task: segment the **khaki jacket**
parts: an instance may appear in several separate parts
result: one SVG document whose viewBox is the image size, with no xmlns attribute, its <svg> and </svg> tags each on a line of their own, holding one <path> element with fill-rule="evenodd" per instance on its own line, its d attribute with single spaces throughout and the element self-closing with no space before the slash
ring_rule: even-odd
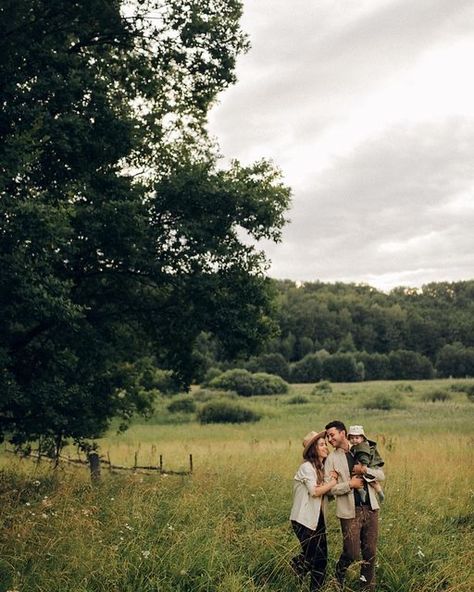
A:
<svg viewBox="0 0 474 592">
<path fill-rule="evenodd" d="M 339 476 L 337 484 L 331 489 L 330 494 L 335 496 L 336 504 L 336 516 L 344 519 L 355 518 L 355 501 L 354 496 L 349 484 L 351 476 L 349 471 L 349 467 L 345 453 L 342 449 L 336 449 L 328 455 L 325 464 L 325 481 L 330 482 L 330 472 L 334 470 L 338 472 Z M 370 505 L 373 510 L 380 508 L 375 491 L 370 485 L 368 489 Z M 377 481 L 382 481 L 386 478 L 381 468 L 368 468 L 368 474 L 376 478 Z"/>
<path fill-rule="evenodd" d="M 293 496 L 293 504 L 290 516 L 290 520 L 294 520 L 312 530 L 316 530 L 321 510 L 324 517 L 326 514 L 327 499 L 325 495 L 316 497 L 313 495 L 317 482 L 317 476 L 315 468 L 310 462 L 306 461 L 299 468 L 294 477 Z"/>
</svg>

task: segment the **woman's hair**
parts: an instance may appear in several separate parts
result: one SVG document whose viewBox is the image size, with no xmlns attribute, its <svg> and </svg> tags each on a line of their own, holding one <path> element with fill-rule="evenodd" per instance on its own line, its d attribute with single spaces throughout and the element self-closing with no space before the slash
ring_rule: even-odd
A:
<svg viewBox="0 0 474 592">
<path fill-rule="evenodd" d="M 317 452 L 317 446 L 319 441 L 324 438 L 321 437 L 316 440 L 303 455 L 305 460 L 311 462 L 316 470 L 317 476 L 317 480 L 318 484 L 323 482 L 324 478 L 324 458 L 322 461 Z"/>
</svg>

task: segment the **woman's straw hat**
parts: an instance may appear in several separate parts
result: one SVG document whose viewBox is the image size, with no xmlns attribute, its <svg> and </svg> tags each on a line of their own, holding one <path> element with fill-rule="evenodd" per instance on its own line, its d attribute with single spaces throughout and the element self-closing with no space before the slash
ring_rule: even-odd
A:
<svg viewBox="0 0 474 592">
<path fill-rule="evenodd" d="M 307 453 L 312 444 L 321 438 L 325 438 L 326 436 L 326 430 L 324 430 L 320 432 L 319 433 L 314 431 L 309 432 L 304 438 L 303 441 L 303 445 L 304 449 L 303 452 L 303 456 Z"/>
</svg>

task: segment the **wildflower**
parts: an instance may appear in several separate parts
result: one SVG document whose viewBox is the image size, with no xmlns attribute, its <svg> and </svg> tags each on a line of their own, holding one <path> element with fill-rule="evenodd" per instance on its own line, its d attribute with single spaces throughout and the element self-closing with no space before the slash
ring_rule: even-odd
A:
<svg viewBox="0 0 474 592">
<path fill-rule="evenodd" d="M 367 580 L 365 576 L 363 575 L 360 576 L 360 581 L 365 583 L 366 581 L 367 583 Z"/>
<path fill-rule="evenodd" d="M 114 497 L 112 497 L 111 496 L 110 501 L 114 501 Z"/>
<path fill-rule="evenodd" d="M 186 573 L 186 570 L 182 569 L 180 572 L 180 575 L 186 575 L 187 571 Z"/>
<path fill-rule="evenodd" d="M 150 556 L 151 552 L 149 550 L 145 550 L 141 552 L 142 556 L 146 559 Z"/>
<path fill-rule="evenodd" d="M 29 506 L 27 507 L 31 506 L 31 503 L 30 502 L 26 502 L 25 505 L 25 506 Z"/>
<path fill-rule="evenodd" d="M 39 480 L 35 480 L 34 482 L 33 480 L 33 485 L 37 487 L 40 486 L 41 482 Z"/>
<path fill-rule="evenodd" d="M 173 531 L 174 531 L 174 527 L 172 525 L 168 524 L 167 525 L 168 530 Z"/>
<path fill-rule="evenodd" d="M 425 555 L 421 549 L 421 548 L 418 547 L 417 556 L 420 558 L 424 558 L 425 556 Z"/>
<path fill-rule="evenodd" d="M 42 517 L 43 519 L 47 519 L 48 517 L 49 516 L 45 513 L 42 513 Z"/>
</svg>

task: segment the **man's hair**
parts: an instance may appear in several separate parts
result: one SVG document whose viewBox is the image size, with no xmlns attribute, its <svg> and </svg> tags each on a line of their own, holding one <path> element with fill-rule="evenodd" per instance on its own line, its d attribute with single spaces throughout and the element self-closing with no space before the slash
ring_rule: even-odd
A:
<svg viewBox="0 0 474 592">
<path fill-rule="evenodd" d="M 347 436 L 347 431 L 346 427 L 344 423 L 338 420 L 334 420 L 329 423 L 325 426 L 325 429 L 328 430 L 331 428 L 335 428 L 339 431 L 344 431 L 346 436 Z"/>
</svg>

